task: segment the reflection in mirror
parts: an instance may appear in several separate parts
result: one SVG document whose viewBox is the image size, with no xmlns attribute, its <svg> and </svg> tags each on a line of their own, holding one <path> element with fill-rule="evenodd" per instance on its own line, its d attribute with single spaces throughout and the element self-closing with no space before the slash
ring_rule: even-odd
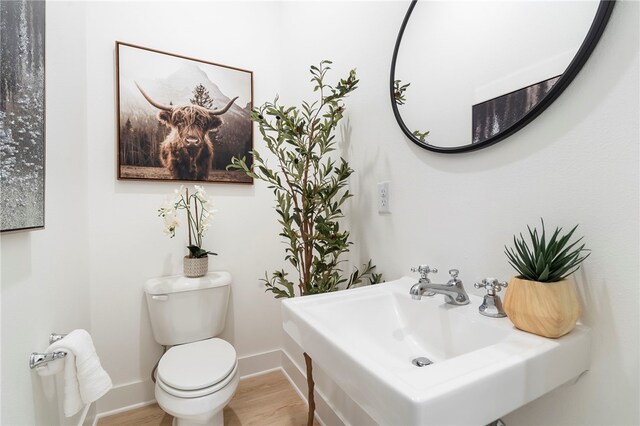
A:
<svg viewBox="0 0 640 426">
<path fill-rule="evenodd" d="M 413 141 L 429 149 L 456 152 L 472 150 L 493 143 L 519 126 L 525 117 L 561 84 L 561 78 L 579 52 L 597 16 L 601 15 L 600 0 L 568 1 L 519 1 L 414 1 L 405 21 L 404 33 L 400 34 L 392 66 L 392 90 L 397 118 L 406 126 L 404 130 Z"/>
<path fill-rule="evenodd" d="M 560 79 L 559 75 L 534 84 L 521 89 L 517 89 L 505 95 L 499 96 L 479 103 L 472 106 L 472 143 L 476 143 L 483 142 L 500 133 L 501 130 L 509 128 L 525 115 L 546 96 L 554 85 Z"/>
</svg>

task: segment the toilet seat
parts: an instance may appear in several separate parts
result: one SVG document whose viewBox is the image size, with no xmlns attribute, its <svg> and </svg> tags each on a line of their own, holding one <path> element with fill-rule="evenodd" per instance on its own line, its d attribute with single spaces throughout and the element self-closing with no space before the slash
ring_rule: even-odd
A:
<svg viewBox="0 0 640 426">
<path fill-rule="evenodd" d="M 169 394 L 176 397 L 181 398 L 196 398 L 206 396 L 215 393 L 222 389 L 226 386 L 232 381 L 236 374 L 237 370 L 237 362 L 231 373 L 222 381 L 213 386 L 200 389 L 196 390 L 186 391 L 177 389 L 172 387 L 168 385 L 158 378 L 157 383 L 160 388 Z"/>
<path fill-rule="evenodd" d="M 235 350 L 228 342 L 218 338 L 214 338 L 173 347 L 161 358 L 157 371 L 157 383 L 165 392 L 180 398 L 194 398 L 208 395 L 221 389 L 231 381 L 237 370 L 237 358 Z"/>
</svg>

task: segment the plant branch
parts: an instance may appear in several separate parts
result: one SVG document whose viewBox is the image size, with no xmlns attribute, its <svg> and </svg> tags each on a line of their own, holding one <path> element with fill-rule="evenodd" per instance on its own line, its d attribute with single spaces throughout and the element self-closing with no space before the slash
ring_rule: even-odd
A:
<svg viewBox="0 0 640 426">
<path fill-rule="evenodd" d="M 189 191 L 187 187 L 186 189 L 186 202 L 183 197 L 183 199 L 187 213 L 188 229 L 188 238 L 189 244 L 191 247 L 192 243 L 192 223 L 190 211 L 189 198 Z"/>
</svg>

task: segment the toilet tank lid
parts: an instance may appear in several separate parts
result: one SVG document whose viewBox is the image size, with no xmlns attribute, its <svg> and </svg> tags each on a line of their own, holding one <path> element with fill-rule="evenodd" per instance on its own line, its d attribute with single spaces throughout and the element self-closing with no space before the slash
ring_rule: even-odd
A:
<svg viewBox="0 0 640 426">
<path fill-rule="evenodd" d="M 228 286 L 231 282 L 231 276 L 229 272 L 225 271 L 210 272 L 206 275 L 198 278 L 188 278 L 182 275 L 168 276 L 149 279 L 145 282 L 144 289 L 145 293 L 153 295 L 190 291 L 217 287 Z"/>
</svg>

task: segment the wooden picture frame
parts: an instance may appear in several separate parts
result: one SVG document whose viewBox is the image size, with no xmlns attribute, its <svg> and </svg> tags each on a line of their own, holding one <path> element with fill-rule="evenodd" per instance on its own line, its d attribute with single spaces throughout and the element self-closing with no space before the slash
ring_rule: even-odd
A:
<svg viewBox="0 0 640 426">
<path fill-rule="evenodd" d="M 253 125 L 251 119 L 253 104 L 253 72 L 246 70 L 116 41 L 118 140 L 118 179 L 215 182 L 252 184 L 254 180 L 243 171 L 226 169 L 234 156 L 250 160 L 253 147 Z"/>
</svg>

